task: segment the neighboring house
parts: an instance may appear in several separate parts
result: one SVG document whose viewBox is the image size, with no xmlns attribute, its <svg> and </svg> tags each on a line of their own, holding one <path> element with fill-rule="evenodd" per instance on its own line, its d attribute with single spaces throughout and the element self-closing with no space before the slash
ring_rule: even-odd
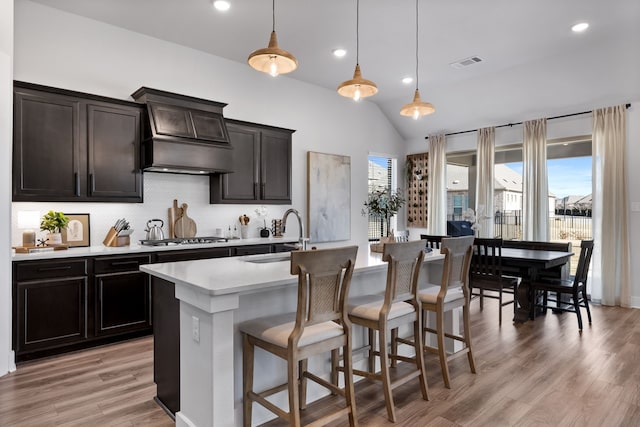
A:
<svg viewBox="0 0 640 427">
<path fill-rule="evenodd" d="M 510 215 L 520 215 L 522 208 L 522 188 L 523 178 L 519 173 L 503 164 L 496 164 L 494 171 L 494 205 L 492 213 L 495 215 L 506 213 Z M 457 218 L 461 217 L 463 211 L 469 207 L 469 195 L 468 187 L 469 177 L 469 167 L 447 164 L 447 214 L 448 218 Z M 549 214 L 553 217 L 555 202 L 555 196 L 549 193 Z"/>
<path fill-rule="evenodd" d="M 379 190 L 388 189 L 390 185 L 389 180 L 389 175 L 388 168 L 370 160 L 368 162 L 368 178 L 369 176 L 368 188 L 369 192 L 377 191 Z"/>
<path fill-rule="evenodd" d="M 592 195 L 590 194 L 585 196 L 571 195 L 556 200 L 555 209 L 557 214 L 580 214 L 590 216 L 592 208 Z"/>
</svg>

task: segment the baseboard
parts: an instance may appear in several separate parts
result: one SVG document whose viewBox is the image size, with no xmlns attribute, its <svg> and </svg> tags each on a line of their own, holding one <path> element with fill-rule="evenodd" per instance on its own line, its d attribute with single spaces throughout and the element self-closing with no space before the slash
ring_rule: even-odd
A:
<svg viewBox="0 0 640 427">
<path fill-rule="evenodd" d="M 15 352 L 12 350 L 11 350 L 8 355 L 8 366 L 9 372 L 13 372 L 16 370 L 15 357 Z"/>
</svg>

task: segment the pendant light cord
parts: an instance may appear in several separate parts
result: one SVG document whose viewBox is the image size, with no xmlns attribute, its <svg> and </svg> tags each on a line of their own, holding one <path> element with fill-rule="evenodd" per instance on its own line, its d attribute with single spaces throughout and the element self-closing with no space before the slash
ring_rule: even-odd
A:
<svg viewBox="0 0 640 427">
<path fill-rule="evenodd" d="M 356 63 L 358 66 L 359 62 L 359 0 L 356 0 L 357 4 L 356 17 Z"/>
<path fill-rule="evenodd" d="M 419 74 L 418 69 L 419 53 L 418 55 L 419 50 L 418 45 L 419 47 L 419 28 L 418 21 L 419 23 L 418 16 L 418 0 L 416 0 L 415 4 L 416 10 L 416 90 L 418 90 L 419 86 Z"/>
<path fill-rule="evenodd" d="M 275 32 L 275 0 L 272 0 L 272 31 Z"/>
</svg>

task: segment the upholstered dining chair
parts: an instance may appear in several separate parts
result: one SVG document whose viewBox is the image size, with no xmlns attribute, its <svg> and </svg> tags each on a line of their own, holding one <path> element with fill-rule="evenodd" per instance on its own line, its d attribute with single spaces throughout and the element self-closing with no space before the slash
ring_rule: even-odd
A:
<svg viewBox="0 0 640 427">
<path fill-rule="evenodd" d="M 581 312 L 581 307 L 586 308 L 589 324 L 591 324 L 592 320 L 587 295 L 587 286 L 588 272 L 594 245 L 594 240 L 583 240 L 581 243 L 581 251 L 579 257 L 575 276 L 571 279 L 563 279 L 541 278 L 531 284 L 531 288 L 535 295 L 539 291 L 544 293 L 542 303 L 536 301 L 535 306 L 546 309 L 550 308 L 557 311 L 573 312 L 577 315 L 579 330 L 582 331 L 583 327 Z M 566 302 L 562 301 L 562 295 L 569 295 L 571 298 L 571 302 Z M 548 293 L 554 293 L 556 297 L 549 297 Z"/>
<path fill-rule="evenodd" d="M 481 312 L 484 307 L 484 298 L 498 299 L 499 305 L 499 323 L 501 326 L 502 320 L 502 308 L 506 305 L 513 304 L 514 314 L 516 306 L 515 295 L 518 283 L 518 278 L 510 276 L 504 276 L 502 269 L 502 252 L 503 240 L 500 238 L 475 238 L 473 248 L 473 252 L 470 267 L 470 276 L 469 280 L 471 296 L 479 296 Z M 507 301 L 503 301 L 503 293 L 512 295 Z"/>
<path fill-rule="evenodd" d="M 301 425 L 300 410 L 305 408 L 307 378 L 345 397 L 346 406 L 315 420 L 312 425 L 320 425 L 348 414 L 349 426 L 357 426 L 352 370 L 352 347 L 351 324 L 347 313 L 346 302 L 357 253 L 357 245 L 341 248 L 305 251 L 295 251 L 291 253 L 291 275 L 298 275 L 297 308 L 295 313 L 267 317 L 244 322 L 240 327 L 243 337 L 243 399 L 244 427 L 251 427 L 252 403 L 256 402 L 296 427 Z M 288 382 L 259 393 L 253 390 L 254 361 L 254 347 L 258 347 L 287 361 Z M 308 371 L 307 359 L 311 356 L 331 351 L 332 360 L 336 358 L 341 347 L 344 360 L 344 390 Z M 267 397 L 284 390 L 288 390 L 289 412 L 285 411 L 269 401 Z"/>
<path fill-rule="evenodd" d="M 420 239 L 422 240 L 426 240 L 426 247 L 433 249 L 431 250 L 440 249 L 441 242 L 443 238 L 447 238 L 448 236 L 422 234 L 421 234 L 420 235 Z"/>
<path fill-rule="evenodd" d="M 423 346 L 421 326 L 422 326 L 421 308 L 416 296 L 419 276 L 424 256 L 424 241 L 411 241 L 413 242 L 385 243 L 383 250 L 383 260 L 387 262 L 387 277 L 384 295 L 366 295 L 349 299 L 349 319 L 355 324 L 368 328 L 369 336 L 368 351 L 368 371 L 353 370 L 354 375 L 362 376 L 374 380 L 381 381 L 385 399 L 388 419 L 395 423 L 396 417 L 392 393 L 393 389 L 417 377 L 419 378 L 421 394 L 424 400 L 428 400 L 427 383 L 422 350 Z M 397 338 L 397 327 L 410 323 L 413 327 L 412 338 L 404 343 L 414 346 L 414 357 L 408 357 L 398 354 L 396 340 L 390 353 L 387 344 L 390 331 L 396 331 L 392 334 Z M 395 366 L 397 361 L 408 362 L 416 366 L 401 377 L 391 380 L 389 364 Z M 375 355 L 380 358 L 380 373 L 375 370 Z M 375 331 L 378 335 L 378 351 L 375 350 Z"/>
<path fill-rule="evenodd" d="M 465 237 L 443 238 L 441 244 L 441 251 L 445 256 L 441 281 L 439 285 L 430 284 L 418 291 L 418 299 L 421 303 L 423 311 L 423 325 L 426 321 L 427 312 L 434 312 L 436 316 L 436 327 L 434 328 L 424 325 L 424 340 L 426 344 L 426 333 L 436 334 L 437 339 L 437 348 L 424 344 L 424 349 L 439 355 L 444 384 L 446 388 L 451 388 L 448 361 L 456 357 L 467 354 L 469 365 L 472 373 L 476 373 L 471 341 L 469 315 L 470 294 L 468 287 L 469 272 L 474 240 L 474 236 L 463 236 Z M 463 323 L 463 335 L 456 334 L 454 330 L 450 333 L 444 331 L 444 313 L 462 307 Z M 464 347 L 460 350 L 448 355 L 445 346 L 445 337 L 464 343 Z"/>
</svg>

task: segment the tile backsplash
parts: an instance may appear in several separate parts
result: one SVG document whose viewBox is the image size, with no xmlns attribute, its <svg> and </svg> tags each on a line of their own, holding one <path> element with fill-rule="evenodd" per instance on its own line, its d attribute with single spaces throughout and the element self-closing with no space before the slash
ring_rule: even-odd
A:
<svg viewBox="0 0 640 427">
<path fill-rule="evenodd" d="M 148 219 L 159 218 L 165 222 L 163 229 L 168 236 L 168 227 L 167 223 L 168 209 L 172 206 L 173 200 L 177 199 L 180 207 L 183 203 L 188 203 L 188 215 L 197 223 L 197 236 L 211 236 L 216 234 L 216 229 L 222 229 L 225 233 L 229 227 L 239 226 L 238 217 L 243 214 L 250 217 L 248 238 L 259 237 L 258 227 L 262 224 L 254 210 L 262 205 L 209 205 L 209 176 L 144 172 L 144 203 L 105 203 L 67 202 L 12 202 L 12 246 L 20 246 L 22 242 L 22 230 L 17 227 L 18 211 L 39 211 L 41 216 L 50 210 L 72 213 L 88 213 L 90 217 L 90 242 L 92 246 L 101 245 L 108 230 L 119 218 L 126 218 L 134 230 L 131 239 L 136 242 L 146 237 L 145 227 Z M 281 218 L 289 205 L 267 205 L 266 225 L 270 226 L 271 219 Z M 38 238 L 42 238 L 46 232 L 37 231 Z M 302 213 L 304 206 L 294 206 Z M 297 226 L 290 229 L 297 233 Z"/>
</svg>

